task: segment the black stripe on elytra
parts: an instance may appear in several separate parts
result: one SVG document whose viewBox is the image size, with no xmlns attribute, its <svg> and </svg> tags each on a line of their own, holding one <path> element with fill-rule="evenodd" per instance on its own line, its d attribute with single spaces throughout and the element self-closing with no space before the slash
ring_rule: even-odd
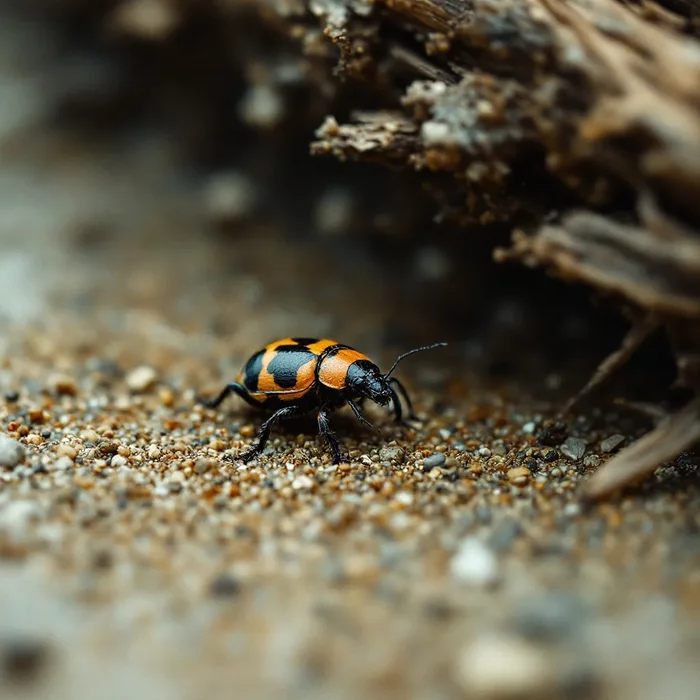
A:
<svg viewBox="0 0 700 700">
<path fill-rule="evenodd" d="M 298 344 L 307 346 L 318 342 L 318 339 L 305 337 L 301 337 L 297 338 L 291 338 L 292 341 Z"/>
<path fill-rule="evenodd" d="M 300 368 L 308 363 L 312 359 L 317 356 L 304 346 L 290 345 L 282 345 L 275 349 L 275 355 L 268 364 L 267 369 L 268 373 L 274 377 L 275 382 L 279 387 L 287 389 L 295 387 L 297 383 L 297 375 Z"/>
<path fill-rule="evenodd" d="M 263 367 L 263 357 L 265 353 L 265 349 L 259 351 L 249 359 L 245 366 L 243 374 L 244 378 L 244 384 L 248 391 L 253 392 L 258 391 L 258 379 Z"/>
</svg>

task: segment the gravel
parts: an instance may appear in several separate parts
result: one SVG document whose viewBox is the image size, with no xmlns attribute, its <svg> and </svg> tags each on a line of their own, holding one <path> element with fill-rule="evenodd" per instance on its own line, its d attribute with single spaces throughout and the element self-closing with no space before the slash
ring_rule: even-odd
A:
<svg viewBox="0 0 700 700">
<path fill-rule="evenodd" d="M 586 442 L 580 438 L 572 437 L 568 437 L 564 443 L 560 447 L 561 452 L 572 460 L 578 460 L 582 458 L 586 452 L 587 446 Z"/>
<path fill-rule="evenodd" d="M 21 443 L 4 434 L 0 434 L 0 466 L 12 469 L 22 463 L 26 454 L 26 449 Z"/>
</svg>

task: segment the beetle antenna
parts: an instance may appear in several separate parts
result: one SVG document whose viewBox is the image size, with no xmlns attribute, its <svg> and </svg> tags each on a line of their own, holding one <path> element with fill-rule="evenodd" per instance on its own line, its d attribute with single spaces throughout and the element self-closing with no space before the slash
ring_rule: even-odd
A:
<svg viewBox="0 0 700 700">
<path fill-rule="evenodd" d="M 448 346 L 446 342 L 440 342 L 434 344 L 417 348 L 407 352 L 399 356 L 394 363 L 389 371 L 384 375 L 384 379 L 387 379 L 392 373 L 400 362 L 407 357 L 416 353 L 436 348 Z"/>
</svg>

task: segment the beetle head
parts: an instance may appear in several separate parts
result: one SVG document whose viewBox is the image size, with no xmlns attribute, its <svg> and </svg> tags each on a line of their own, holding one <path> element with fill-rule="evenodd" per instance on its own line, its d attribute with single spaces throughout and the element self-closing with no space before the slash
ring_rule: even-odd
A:
<svg viewBox="0 0 700 700">
<path fill-rule="evenodd" d="M 355 395 L 365 397 L 383 406 L 388 405 L 392 398 L 392 392 L 387 380 L 381 373 L 378 367 L 368 360 L 361 360 L 354 363 L 349 367 L 347 377 L 347 385 L 349 390 Z"/>
</svg>

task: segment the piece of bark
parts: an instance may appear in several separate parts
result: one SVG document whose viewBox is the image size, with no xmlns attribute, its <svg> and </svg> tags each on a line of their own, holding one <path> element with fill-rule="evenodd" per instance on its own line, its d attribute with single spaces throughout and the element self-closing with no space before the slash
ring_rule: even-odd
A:
<svg viewBox="0 0 700 700">
<path fill-rule="evenodd" d="M 574 281 L 584 282 L 602 291 L 619 295 L 641 308 L 664 315 L 700 318 L 700 236 L 686 235 L 678 231 L 666 230 L 663 236 L 642 227 L 617 223 L 609 218 L 589 211 L 580 211 L 567 216 L 559 226 L 545 226 L 534 236 L 519 235 L 514 237 L 513 248 L 509 251 L 499 251 L 497 259 L 502 260 L 515 257 L 530 265 L 547 265 L 558 275 Z"/>
</svg>

